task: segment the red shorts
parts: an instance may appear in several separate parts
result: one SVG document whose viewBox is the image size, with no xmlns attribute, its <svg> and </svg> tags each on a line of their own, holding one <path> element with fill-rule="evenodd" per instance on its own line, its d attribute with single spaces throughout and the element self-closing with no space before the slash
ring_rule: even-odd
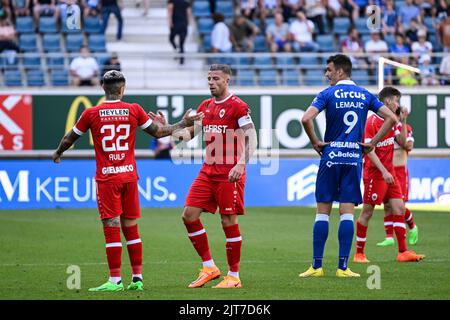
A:
<svg viewBox="0 0 450 320">
<path fill-rule="evenodd" d="M 398 179 L 394 175 L 395 183 L 391 185 L 387 184 L 384 179 L 380 178 L 372 179 L 364 179 L 364 198 L 363 202 L 367 204 L 378 205 L 383 203 L 387 203 L 391 199 L 403 199 L 402 191 L 401 190 Z"/>
<path fill-rule="evenodd" d="M 137 182 L 131 182 L 119 184 L 97 183 L 97 203 L 100 216 L 102 220 L 122 216 L 126 218 L 135 219 L 140 217 L 138 186 Z"/>
<path fill-rule="evenodd" d="M 199 174 L 192 184 L 186 197 L 185 206 L 200 208 L 207 212 L 215 213 L 219 206 L 219 214 L 233 214 L 244 215 L 244 197 L 245 177 L 234 183 L 226 181 L 216 181 L 209 178 L 207 174 L 200 172 Z"/>
<path fill-rule="evenodd" d="M 396 178 L 398 179 L 401 190 L 404 198 L 404 201 L 407 202 L 409 198 L 408 199 L 409 187 L 409 174 L 406 166 L 401 166 L 397 167 L 394 167 L 395 171 Z"/>
</svg>

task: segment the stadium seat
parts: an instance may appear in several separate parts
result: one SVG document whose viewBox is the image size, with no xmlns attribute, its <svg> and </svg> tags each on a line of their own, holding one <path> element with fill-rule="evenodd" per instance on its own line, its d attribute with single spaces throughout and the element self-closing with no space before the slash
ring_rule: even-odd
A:
<svg viewBox="0 0 450 320">
<path fill-rule="evenodd" d="M 23 65 L 25 69 L 36 69 L 40 68 L 41 62 L 41 54 L 39 53 L 34 53 L 28 52 L 23 54 Z"/>
<path fill-rule="evenodd" d="M 19 61 L 18 62 L 17 52 L 13 51 L 6 50 L 1 53 L 0 54 L 0 69 L 5 70 L 17 70 Z"/>
<path fill-rule="evenodd" d="M 203 43 L 202 48 L 203 52 L 210 52 L 212 50 L 211 39 L 211 35 L 209 34 L 205 34 L 203 38 Z"/>
<path fill-rule="evenodd" d="M 104 53 L 94 53 L 93 56 L 97 61 L 97 63 L 101 66 L 102 66 L 111 58 L 111 54 L 106 52 L 102 52 Z"/>
<path fill-rule="evenodd" d="M 262 35 L 258 35 L 255 37 L 254 44 L 254 51 L 257 52 L 266 52 L 268 51 L 266 43 L 266 40 L 264 36 Z"/>
<path fill-rule="evenodd" d="M 39 19 L 39 32 L 42 33 L 56 33 L 59 31 L 54 17 L 50 17 L 42 16 Z"/>
<path fill-rule="evenodd" d="M 356 69 L 352 70 L 352 78 L 355 82 L 357 85 L 364 86 L 370 85 L 369 77 L 368 72 L 366 69 Z"/>
<path fill-rule="evenodd" d="M 54 86 L 68 86 L 69 84 L 69 78 L 68 71 L 66 70 L 53 70 L 50 75 L 51 85 Z"/>
<path fill-rule="evenodd" d="M 192 8 L 192 12 L 194 17 L 198 18 L 203 17 L 208 17 L 211 15 L 209 1 L 194 1 Z"/>
<path fill-rule="evenodd" d="M 214 11 L 222 13 L 226 18 L 234 16 L 234 10 L 233 5 L 231 1 L 217 1 L 216 6 L 216 10 Z"/>
<path fill-rule="evenodd" d="M 287 69 L 282 71 L 282 84 L 286 86 L 298 86 L 300 85 L 299 78 L 299 71 L 295 69 Z"/>
<path fill-rule="evenodd" d="M 37 35 L 35 34 L 21 34 L 19 37 L 19 46 L 21 50 L 26 51 L 31 51 L 36 52 L 38 51 L 37 42 Z"/>
<path fill-rule="evenodd" d="M 277 71 L 273 69 L 268 69 L 270 70 L 261 70 L 259 73 L 258 81 L 258 85 L 263 86 L 276 86 L 278 85 L 278 81 L 277 80 L 278 76 Z"/>
<path fill-rule="evenodd" d="M 365 34 L 370 34 L 371 30 L 368 28 L 367 23 L 367 18 L 365 17 L 359 17 L 355 22 L 355 26 L 358 31 L 360 35 Z"/>
<path fill-rule="evenodd" d="M 254 67 L 258 69 L 262 69 L 273 68 L 272 58 L 269 56 L 257 56 L 254 58 L 253 65 Z"/>
<path fill-rule="evenodd" d="M 31 16 L 20 16 L 16 18 L 16 29 L 17 33 L 21 34 L 22 33 L 34 33 L 35 31 L 35 29 L 33 19 Z"/>
<path fill-rule="evenodd" d="M 47 56 L 47 65 L 49 69 L 62 69 L 65 67 L 65 63 L 64 54 L 62 53 L 48 53 Z"/>
<path fill-rule="evenodd" d="M 322 35 L 317 35 L 316 40 L 319 46 L 319 51 L 322 52 L 333 52 L 337 51 L 334 42 L 334 36 L 331 34 L 324 34 Z"/>
<path fill-rule="evenodd" d="M 102 34 L 90 34 L 88 38 L 88 45 L 89 49 L 93 52 L 105 52 L 106 50 L 106 43 L 105 36 Z"/>
<path fill-rule="evenodd" d="M 323 71 L 319 70 L 306 70 L 306 72 L 304 76 L 304 85 L 315 86 L 320 86 L 324 85 L 324 75 Z"/>
<path fill-rule="evenodd" d="M 99 17 L 95 17 L 89 16 L 84 19 L 84 32 L 86 32 L 88 34 L 95 34 L 102 33 L 102 28 L 103 30 L 102 24 Z"/>
<path fill-rule="evenodd" d="M 231 61 L 231 64 L 233 68 L 238 69 L 248 69 L 252 64 L 252 59 L 248 56 L 241 56 L 237 57 L 233 57 Z"/>
<path fill-rule="evenodd" d="M 213 30 L 214 24 L 213 20 L 210 18 L 199 18 L 197 22 L 197 26 L 198 32 L 202 35 L 211 34 L 212 30 Z"/>
<path fill-rule="evenodd" d="M 351 23 L 349 18 L 345 17 L 335 17 L 333 20 L 333 33 L 338 34 L 347 34 L 349 28 Z"/>
<path fill-rule="evenodd" d="M 433 18 L 428 16 L 424 18 L 424 25 L 425 25 L 427 29 L 427 33 L 430 34 L 435 34 L 436 32 L 436 30 L 433 25 Z"/>
<path fill-rule="evenodd" d="M 6 70 L 4 74 L 4 84 L 7 86 L 22 86 L 22 79 L 21 72 L 18 70 Z"/>
<path fill-rule="evenodd" d="M 79 52 L 80 49 L 83 44 L 84 41 L 83 36 L 82 34 L 67 34 L 66 39 L 66 50 L 69 52 Z"/>
<path fill-rule="evenodd" d="M 391 48 L 395 43 L 395 35 L 391 34 L 386 34 L 384 37 L 384 39 L 388 46 L 388 48 Z"/>
<path fill-rule="evenodd" d="M 44 34 L 43 37 L 43 43 L 42 41 L 43 46 L 43 50 L 47 52 L 61 52 L 61 38 L 60 34 Z"/>
<path fill-rule="evenodd" d="M 291 56 L 287 56 L 277 55 L 276 60 L 276 64 L 278 68 L 288 68 L 294 66 L 295 64 L 294 58 Z"/>
<path fill-rule="evenodd" d="M 45 84 L 44 78 L 44 74 L 42 70 L 30 70 L 26 72 L 27 84 L 29 86 L 44 86 Z"/>
<path fill-rule="evenodd" d="M 369 34 L 363 34 L 365 35 L 361 35 L 361 42 L 364 49 L 366 43 L 370 40 L 371 40 L 371 35 Z"/>
<path fill-rule="evenodd" d="M 317 65 L 320 64 L 316 56 L 313 56 L 309 55 L 307 56 L 301 56 L 300 58 L 299 65 L 304 69 L 312 69 L 317 68 Z"/>
<path fill-rule="evenodd" d="M 255 74 L 254 70 L 247 70 L 243 69 L 245 70 L 239 70 L 237 74 L 236 80 L 236 84 L 239 86 L 255 86 Z"/>
</svg>

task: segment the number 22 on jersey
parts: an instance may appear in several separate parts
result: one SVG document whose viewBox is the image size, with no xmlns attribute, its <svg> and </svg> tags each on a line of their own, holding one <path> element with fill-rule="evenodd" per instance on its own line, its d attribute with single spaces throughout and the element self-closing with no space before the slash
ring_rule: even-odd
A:
<svg viewBox="0 0 450 320">
<path fill-rule="evenodd" d="M 130 132 L 130 124 L 121 124 L 117 126 L 113 124 L 108 125 L 103 125 L 100 130 L 100 134 L 105 134 L 102 140 L 102 147 L 105 152 L 124 151 L 129 150 L 128 142 L 125 142 L 129 136 Z"/>
</svg>

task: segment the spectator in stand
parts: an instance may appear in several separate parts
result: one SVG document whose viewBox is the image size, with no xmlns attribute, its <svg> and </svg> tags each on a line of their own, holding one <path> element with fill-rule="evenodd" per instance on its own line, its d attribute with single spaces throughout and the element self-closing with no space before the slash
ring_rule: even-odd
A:
<svg viewBox="0 0 450 320">
<path fill-rule="evenodd" d="M 378 62 L 378 60 L 382 53 L 387 53 L 389 50 L 387 44 L 381 37 L 381 33 L 378 31 L 372 31 L 371 34 L 371 39 L 367 41 L 364 45 L 364 49 L 367 54 L 369 54 L 368 61 L 370 68 L 370 70 L 374 70 Z"/>
<path fill-rule="evenodd" d="M 266 38 L 271 52 L 291 52 L 291 47 L 289 41 L 289 27 L 288 23 L 284 22 L 282 12 L 277 12 L 279 13 L 275 13 L 274 19 L 275 21 L 267 27 L 266 32 Z"/>
<path fill-rule="evenodd" d="M 415 4 L 421 11 L 423 16 L 426 16 L 431 17 L 432 15 L 433 8 L 435 5 L 435 0 L 415 0 Z"/>
<path fill-rule="evenodd" d="M 402 57 L 409 54 L 411 51 L 409 47 L 405 44 L 405 40 L 403 35 L 401 33 L 397 33 L 395 37 L 395 43 L 391 46 L 390 51 L 392 54 L 392 59 L 396 61 L 401 62 Z"/>
<path fill-rule="evenodd" d="M 95 17 L 100 15 L 101 9 L 100 0 L 83 0 L 83 9 L 84 7 L 83 13 L 84 17 L 92 16 Z"/>
<path fill-rule="evenodd" d="M 410 27 L 407 30 L 405 34 L 406 36 L 406 43 L 411 46 L 413 42 L 419 41 L 418 40 L 418 36 L 417 34 L 421 27 L 418 22 L 417 19 L 412 19 L 410 23 Z M 397 29 L 400 30 L 401 30 L 401 28 Z"/>
<path fill-rule="evenodd" d="M 99 84 L 99 78 L 98 80 L 99 70 L 99 66 L 95 58 L 92 57 L 90 52 L 87 46 L 83 46 L 80 50 L 80 56 L 73 59 L 70 65 L 70 72 L 73 79 L 73 84 L 76 86 L 95 86 Z"/>
<path fill-rule="evenodd" d="M 296 16 L 296 12 L 302 8 L 303 4 L 303 0 L 282 0 L 281 4 L 281 8 L 283 12 L 284 20 L 285 21 L 289 23 L 290 19 L 291 18 Z"/>
<path fill-rule="evenodd" d="M 210 8 L 211 15 L 213 15 L 215 13 L 216 9 L 216 1 L 218 0 L 209 0 Z"/>
<path fill-rule="evenodd" d="M 448 54 L 442 59 L 439 69 L 439 73 L 441 77 L 441 79 L 440 83 L 443 85 L 450 85 L 450 54 L 446 53 Z"/>
<path fill-rule="evenodd" d="M 8 60 L 8 64 L 14 62 L 17 54 L 20 50 L 14 40 L 16 35 L 16 32 L 14 27 L 6 16 L 6 15 L 0 17 L 0 54 L 3 53 Z"/>
<path fill-rule="evenodd" d="M 386 8 L 382 13 L 382 28 L 384 35 L 389 34 L 395 34 L 397 29 L 398 16 L 394 6 L 394 4 L 393 0 L 388 0 L 386 3 Z"/>
<path fill-rule="evenodd" d="M 185 0 L 168 0 L 168 19 L 170 30 L 169 40 L 175 50 L 178 49 L 180 54 L 182 55 L 180 59 L 180 64 L 184 64 L 184 43 L 187 37 L 189 21 L 192 19 L 192 11 L 191 6 L 189 2 Z M 175 40 L 176 35 L 180 39 L 177 47 Z"/>
<path fill-rule="evenodd" d="M 274 16 L 277 12 L 281 11 L 281 0 L 258 0 L 258 11 L 262 26 L 264 26 L 264 30 L 266 27 L 266 19 L 269 15 L 269 17 Z"/>
<path fill-rule="evenodd" d="M 356 18 L 351 16 L 355 11 L 357 19 L 358 7 L 351 2 L 351 5 L 348 1 L 340 0 L 323 0 L 327 11 L 327 20 L 331 30 L 332 29 L 334 17 L 349 17 L 353 20 Z"/>
<path fill-rule="evenodd" d="M 400 30 L 407 30 L 410 26 L 410 24 L 413 19 L 417 19 L 417 22 L 421 23 L 421 13 L 419 7 L 414 4 L 412 0 L 406 0 L 405 5 L 400 8 L 399 7 L 398 23 Z"/>
<path fill-rule="evenodd" d="M 448 52 L 450 48 L 450 15 L 438 25 L 438 33 L 440 42 L 445 51 Z"/>
<path fill-rule="evenodd" d="M 250 20 L 254 20 L 252 19 L 254 18 L 257 6 L 257 1 L 259 0 L 240 0 L 240 11 L 241 15 Z"/>
<path fill-rule="evenodd" d="M 314 23 L 310 20 L 307 19 L 305 13 L 300 10 L 296 13 L 297 19 L 293 21 L 289 28 L 290 38 L 292 41 L 292 46 L 295 51 L 300 52 L 305 52 L 318 51 L 319 47 L 318 44 L 313 41 Z"/>
<path fill-rule="evenodd" d="M 30 14 L 30 0 L 11 0 L 11 7 L 14 13 L 15 17 L 22 16 L 29 16 Z"/>
<path fill-rule="evenodd" d="M 436 0 L 436 4 L 432 9 L 432 16 L 437 26 L 444 21 L 445 21 L 450 14 L 450 6 L 448 2 L 448 0 Z"/>
<path fill-rule="evenodd" d="M 427 54 L 425 54 L 420 57 L 419 62 L 420 77 L 421 81 L 421 85 L 430 86 L 438 85 L 439 83 L 436 77 L 436 72 L 434 67 L 430 65 L 431 61 L 431 57 Z"/>
<path fill-rule="evenodd" d="M 352 0 L 352 1 L 358 8 L 358 17 L 363 16 L 363 18 L 366 14 L 366 9 L 369 4 L 369 1 L 367 0 Z"/>
<path fill-rule="evenodd" d="M 48 16 L 53 17 L 55 18 L 55 22 L 57 23 L 59 18 L 59 11 L 57 6 L 56 5 L 56 0 L 33 0 L 33 14 L 35 22 L 35 23 L 38 27 L 40 19 L 41 16 Z"/>
<path fill-rule="evenodd" d="M 417 84 L 418 82 L 415 77 L 413 72 L 409 70 L 402 68 L 396 68 L 395 72 L 398 79 L 399 84 L 401 85 L 412 86 Z M 402 63 L 408 65 L 410 64 L 409 57 L 407 56 L 403 56 L 401 62 Z"/>
<path fill-rule="evenodd" d="M 219 13 L 214 13 L 213 16 L 214 26 L 211 35 L 211 40 L 212 52 L 219 53 L 228 53 L 232 51 L 232 43 L 230 39 L 230 31 L 228 27 L 224 22 L 224 18 L 223 14 Z"/>
<path fill-rule="evenodd" d="M 0 0 L 0 18 L 6 17 L 4 18 L 10 18 L 11 16 L 11 14 L 9 6 L 9 0 Z"/>
<path fill-rule="evenodd" d="M 418 61 L 425 55 L 431 55 L 432 53 L 433 48 L 432 44 L 428 41 L 426 41 L 426 37 L 427 37 L 426 31 L 422 29 L 418 31 L 418 41 L 413 43 L 411 47 L 412 52 L 416 61 Z"/>
<path fill-rule="evenodd" d="M 108 25 L 109 17 L 112 12 L 116 18 L 118 23 L 118 27 L 116 36 L 116 40 L 121 40 L 122 38 L 123 24 L 123 20 L 122 16 L 121 11 L 124 7 L 123 0 L 101 0 L 101 12 L 103 23 L 103 33 L 105 33 Z"/>
<path fill-rule="evenodd" d="M 359 67 L 357 66 L 361 64 L 361 59 L 358 59 L 357 55 L 363 53 L 363 49 L 362 42 L 361 42 L 358 30 L 353 26 L 350 26 L 348 30 L 348 37 L 342 41 L 341 46 L 341 51 L 348 56 L 351 60 L 354 67 Z"/>
<path fill-rule="evenodd" d="M 234 19 L 232 24 L 230 28 L 230 37 L 233 47 L 236 52 L 240 52 L 244 51 L 248 52 L 252 52 L 254 48 L 254 40 L 256 36 L 259 32 L 259 28 L 255 24 L 245 17 L 238 14 Z"/>
<path fill-rule="evenodd" d="M 305 4 L 304 8 L 306 12 L 306 17 L 313 22 L 318 29 L 318 33 L 321 34 L 325 34 L 325 25 L 326 9 L 324 5 L 322 0 L 304 0 L 304 4 Z"/>
<path fill-rule="evenodd" d="M 117 53 L 113 52 L 111 55 L 110 59 L 109 59 L 106 61 L 104 63 L 101 74 L 101 78 L 103 78 L 103 75 L 107 72 L 112 70 L 121 71 L 121 66 Z"/>
</svg>

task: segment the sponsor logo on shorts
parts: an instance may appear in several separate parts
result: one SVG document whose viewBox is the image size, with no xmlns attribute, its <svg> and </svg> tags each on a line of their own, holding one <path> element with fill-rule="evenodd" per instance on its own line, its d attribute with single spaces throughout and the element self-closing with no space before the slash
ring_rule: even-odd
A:
<svg viewBox="0 0 450 320">
<path fill-rule="evenodd" d="M 102 170 L 102 174 L 112 174 L 123 173 L 132 172 L 134 171 L 134 167 L 131 163 L 130 165 L 117 166 L 113 166 L 103 167 Z"/>
</svg>

